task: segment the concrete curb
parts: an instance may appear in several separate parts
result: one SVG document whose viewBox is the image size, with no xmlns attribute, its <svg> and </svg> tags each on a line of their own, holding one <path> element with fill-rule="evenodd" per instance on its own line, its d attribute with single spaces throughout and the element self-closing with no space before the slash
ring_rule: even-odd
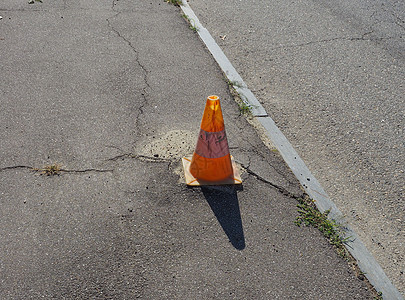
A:
<svg viewBox="0 0 405 300">
<path fill-rule="evenodd" d="M 313 175 L 293 147 L 268 114 L 255 96 L 248 88 L 246 84 L 206 28 L 204 28 L 191 8 L 185 0 L 182 0 L 181 8 L 184 14 L 191 20 L 199 35 L 230 82 L 241 97 L 242 101 L 247 105 L 251 107 L 251 111 L 253 115 L 264 128 L 267 136 L 278 150 L 285 161 L 299 181 L 309 196 L 314 200 L 316 205 L 320 212 L 330 210 L 329 218 L 334 219 L 345 227 L 345 236 L 350 239 L 345 245 L 348 250 L 356 260 L 359 267 L 376 290 L 382 293 L 384 299 L 404 300 L 403 297 L 392 283 L 383 270 L 362 242 L 358 236 L 346 222 L 343 215 L 326 193 Z"/>
</svg>

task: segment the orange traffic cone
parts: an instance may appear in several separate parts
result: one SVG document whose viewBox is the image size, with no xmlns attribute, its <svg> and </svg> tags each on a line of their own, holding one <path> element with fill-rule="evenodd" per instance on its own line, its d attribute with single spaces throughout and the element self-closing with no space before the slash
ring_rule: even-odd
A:
<svg viewBox="0 0 405 300">
<path fill-rule="evenodd" d="M 183 166 L 187 185 L 209 185 L 232 184 L 238 184 L 242 183 L 238 170 L 230 154 L 225 129 L 219 98 L 219 96 L 208 96 L 201 124 L 200 132 L 195 150 L 192 158 L 188 157 L 183 157 Z"/>
</svg>

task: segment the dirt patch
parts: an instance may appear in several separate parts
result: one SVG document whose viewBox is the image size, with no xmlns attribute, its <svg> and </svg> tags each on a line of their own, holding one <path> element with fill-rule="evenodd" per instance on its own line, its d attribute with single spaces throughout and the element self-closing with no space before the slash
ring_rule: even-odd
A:
<svg viewBox="0 0 405 300">
<path fill-rule="evenodd" d="M 197 141 L 197 133 L 185 130 L 172 130 L 161 136 L 152 136 L 137 147 L 137 154 L 146 156 L 171 160 L 173 161 L 172 168 L 173 172 L 179 176 L 179 183 L 185 183 L 184 174 L 181 161 L 182 157 L 192 155 Z"/>
<path fill-rule="evenodd" d="M 197 134 L 190 131 L 182 130 L 173 130 L 160 137 L 152 137 L 147 140 L 141 145 L 137 146 L 138 150 L 137 153 L 141 155 L 152 157 L 156 157 L 173 160 L 181 160 L 182 157 L 186 155 L 191 155 L 193 152 L 196 144 L 197 138 Z"/>
</svg>

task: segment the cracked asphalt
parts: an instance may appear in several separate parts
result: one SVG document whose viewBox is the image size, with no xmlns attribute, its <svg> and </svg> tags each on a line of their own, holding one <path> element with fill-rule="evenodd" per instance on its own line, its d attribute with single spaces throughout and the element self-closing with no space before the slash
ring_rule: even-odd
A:
<svg viewBox="0 0 405 300">
<path fill-rule="evenodd" d="M 401 293 L 405 295 L 405 181 L 404 164 L 405 92 L 404 88 L 405 68 L 405 2 L 393 0 L 363 1 L 344 0 L 336 2 L 320 0 L 312 1 L 236 1 L 226 0 L 221 2 L 192 0 L 189 3 L 199 19 L 212 35 L 246 83 L 293 146 L 372 254 Z"/>
<path fill-rule="evenodd" d="M 241 114 L 218 67 L 195 33 L 189 29 L 178 8 L 163 1 L 78 1 L 46 0 L 29 4 L 25 1 L 5 0 L 0 5 L 0 51 L 1 63 L 0 91 L 0 299 L 135 299 L 372 299 L 373 295 L 363 276 L 356 274 L 350 265 L 339 257 L 316 229 L 295 226 L 297 198 L 304 196 L 298 182 L 276 152 L 266 147 L 256 131 Z M 181 157 L 194 149 L 206 97 L 213 94 L 220 96 L 231 153 L 242 169 L 242 187 L 219 187 L 187 188 L 181 178 Z M 60 175 L 46 176 L 34 171 L 55 163 L 61 165 Z"/>
</svg>

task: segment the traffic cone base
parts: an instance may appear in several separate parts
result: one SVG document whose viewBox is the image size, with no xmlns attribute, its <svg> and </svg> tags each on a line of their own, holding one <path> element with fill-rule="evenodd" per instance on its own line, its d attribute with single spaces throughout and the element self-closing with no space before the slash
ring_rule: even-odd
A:
<svg viewBox="0 0 405 300">
<path fill-rule="evenodd" d="M 192 156 L 183 157 L 182 161 L 183 165 L 184 175 L 185 173 L 186 184 L 190 186 L 216 185 L 228 185 L 241 184 L 242 180 L 240 176 L 239 171 L 233 158 L 231 154 L 230 156 L 233 172 L 232 176 L 229 177 L 219 181 L 207 181 L 200 179 L 195 178 L 191 173 L 190 171 L 190 167 L 192 159 Z"/>
</svg>

